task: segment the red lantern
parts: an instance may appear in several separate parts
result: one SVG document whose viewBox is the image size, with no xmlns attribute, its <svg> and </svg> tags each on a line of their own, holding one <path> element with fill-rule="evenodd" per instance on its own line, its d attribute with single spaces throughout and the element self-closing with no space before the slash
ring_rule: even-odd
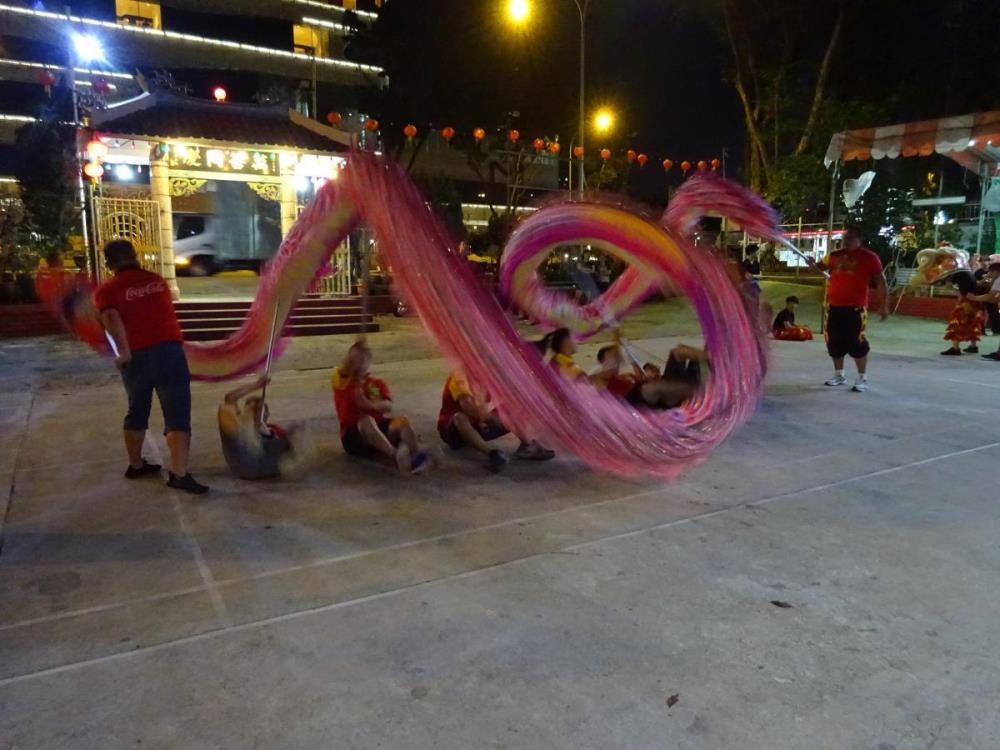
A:
<svg viewBox="0 0 1000 750">
<path fill-rule="evenodd" d="M 582 159 L 584 156 L 584 148 L 580 146 L 576 146 L 573 150 L 573 156 L 578 159 Z"/>
<path fill-rule="evenodd" d="M 626 154 L 627 162 L 631 163 L 635 161 L 637 157 L 636 151 L 629 149 Z"/>
<path fill-rule="evenodd" d="M 476 141 L 479 142 L 485 139 L 486 133 L 483 128 L 475 128 L 473 132 L 473 136 Z"/>
<path fill-rule="evenodd" d="M 681 168 L 684 175 L 690 170 L 692 165 L 689 161 L 685 160 L 681 162 Z"/>
<path fill-rule="evenodd" d="M 600 151 L 600 155 L 603 160 L 607 161 L 611 156 L 611 151 L 605 148 Z"/>
<path fill-rule="evenodd" d="M 699 160 L 697 163 L 697 168 L 699 172 L 703 172 L 706 171 L 707 167 L 707 162 L 703 160 Z"/>
<path fill-rule="evenodd" d="M 441 135 L 448 143 L 452 140 L 455 135 L 455 130 L 451 127 L 446 127 L 441 130 Z"/>
<path fill-rule="evenodd" d="M 548 147 L 549 151 L 554 155 L 558 155 L 561 148 L 559 142 L 551 142 Z"/>
<path fill-rule="evenodd" d="M 51 87 L 56 81 L 56 77 L 54 73 L 46 68 L 38 72 L 37 77 L 38 82 L 47 89 Z"/>
<path fill-rule="evenodd" d="M 376 119 L 370 118 L 365 121 L 364 126 L 365 130 L 372 132 L 377 131 L 379 127 L 379 123 Z"/>
<path fill-rule="evenodd" d="M 541 151 L 545 149 L 545 141 L 541 138 L 536 138 L 533 142 L 533 146 L 536 153 L 540 153 Z"/>
<path fill-rule="evenodd" d="M 412 141 L 417 134 L 417 129 L 415 125 L 411 124 L 407 124 L 403 130 L 404 134 L 408 140 Z"/>
<path fill-rule="evenodd" d="M 710 163 L 711 165 L 712 170 L 715 171 L 720 167 L 721 163 L 719 159 L 717 158 L 713 158 Z"/>
<path fill-rule="evenodd" d="M 89 162 L 84 167 L 84 173 L 87 177 L 96 182 L 103 175 L 104 171 L 103 167 L 99 164 L 94 162 Z"/>
<path fill-rule="evenodd" d="M 508 132 L 508 137 L 511 143 L 517 143 L 520 137 L 519 131 L 515 129 Z"/>
<path fill-rule="evenodd" d="M 641 153 L 637 156 L 637 160 L 640 166 L 640 167 L 644 167 L 648 163 L 649 157 L 645 153 Z"/>
<path fill-rule="evenodd" d="M 85 150 L 89 158 L 93 160 L 98 160 L 104 158 L 108 153 L 109 149 L 107 145 L 95 137 L 86 144 Z"/>
<path fill-rule="evenodd" d="M 342 121 L 342 116 L 339 112 L 331 111 L 326 116 L 327 121 L 331 126 L 335 126 L 339 125 Z"/>
<path fill-rule="evenodd" d="M 111 89 L 111 86 L 105 78 L 101 77 L 93 82 L 92 87 L 97 94 L 104 95 L 109 93 Z"/>
<path fill-rule="evenodd" d="M 674 165 L 673 161 L 670 159 L 665 159 L 662 164 L 665 171 L 670 171 Z"/>
</svg>

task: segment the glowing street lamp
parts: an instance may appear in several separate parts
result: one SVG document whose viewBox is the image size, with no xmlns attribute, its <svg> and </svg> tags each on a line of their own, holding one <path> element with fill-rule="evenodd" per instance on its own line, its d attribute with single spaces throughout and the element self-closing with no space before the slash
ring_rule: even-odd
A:
<svg viewBox="0 0 1000 750">
<path fill-rule="evenodd" d="M 585 100 L 586 39 L 586 24 L 589 7 L 591 0 L 572 0 L 578 9 L 580 34 L 579 53 L 579 123 L 576 141 L 577 146 L 581 148 L 585 146 L 586 137 Z M 521 25 L 527 21 L 531 14 L 532 10 L 531 0 L 506 0 L 506 13 L 510 22 L 515 25 Z M 585 174 L 584 159 L 578 159 L 579 179 L 579 189 L 582 196 L 585 186 Z"/>
<path fill-rule="evenodd" d="M 601 134 L 606 134 L 613 128 L 615 121 L 615 115 L 610 109 L 602 108 L 595 113 L 593 123 L 595 131 Z"/>
<path fill-rule="evenodd" d="M 509 0 L 507 6 L 507 14 L 509 19 L 515 24 L 522 24 L 527 21 L 531 14 L 531 8 L 529 0 Z"/>
<path fill-rule="evenodd" d="M 94 35 L 88 34 L 74 33 L 72 36 L 72 41 L 77 61 L 82 62 L 106 62 L 105 52 L 101 43 Z"/>
</svg>

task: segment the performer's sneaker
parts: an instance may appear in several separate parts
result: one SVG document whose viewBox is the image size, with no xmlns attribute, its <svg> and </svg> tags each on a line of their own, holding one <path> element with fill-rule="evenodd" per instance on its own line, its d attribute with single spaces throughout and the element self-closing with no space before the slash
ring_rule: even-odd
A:
<svg viewBox="0 0 1000 750">
<path fill-rule="evenodd" d="M 962 350 L 966 353 L 974 354 L 979 353 L 979 348 L 975 345 L 970 345 Z"/>
<path fill-rule="evenodd" d="M 962 352 L 956 348 L 950 348 L 940 353 L 943 356 L 960 356 Z"/>
<path fill-rule="evenodd" d="M 199 495 L 207 493 L 210 488 L 197 482 L 189 472 L 182 477 L 178 476 L 172 472 L 168 472 L 169 476 L 167 483 L 168 487 L 184 491 L 190 494 Z"/>
<path fill-rule="evenodd" d="M 833 387 L 845 385 L 847 382 L 847 378 L 843 375 L 836 374 L 831 378 L 824 382 L 825 386 Z"/>
<path fill-rule="evenodd" d="M 503 450 L 495 449 L 490 451 L 488 455 L 490 472 L 499 473 L 509 462 L 509 456 Z"/>
<path fill-rule="evenodd" d="M 142 464 L 139 468 L 135 468 L 130 465 L 127 468 L 124 476 L 129 479 L 135 479 L 160 473 L 162 467 L 158 464 L 153 464 L 143 459 Z"/>
<path fill-rule="evenodd" d="M 428 470 L 433 466 L 433 461 L 429 452 L 425 450 L 421 450 L 414 455 L 411 465 L 410 472 L 411 474 L 416 475 L 423 473 Z"/>
<path fill-rule="evenodd" d="M 984 355 L 981 355 L 983 359 L 995 361 L 1000 361 L 1000 351 Z"/>
<path fill-rule="evenodd" d="M 533 440 L 526 443 L 522 443 L 515 452 L 515 457 L 521 460 L 540 461 L 552 460 L 555 456 L 555 451 L 545 448 Z"/>
<path fill-rule="evenodd" d="M 868 380 L 862 378 L 858 378 L 855 382 L 851 389 L 852 392 L 857 392 L 861 393 L 869 390 Z"/>
</svg>

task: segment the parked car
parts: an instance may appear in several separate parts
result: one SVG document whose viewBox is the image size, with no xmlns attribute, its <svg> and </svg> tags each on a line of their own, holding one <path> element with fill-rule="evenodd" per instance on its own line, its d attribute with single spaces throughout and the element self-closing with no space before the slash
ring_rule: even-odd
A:
<svg viewBox="0 0 1000 750">
<path fill-rule="evenodd" d="M 174 240 L 174 261 L 178 275 L 199 276 L 208 276 L 221 270 L 221 264 L 215 245 L 215 221 L 213 215 L 197 214 L 176 214 L 174 218 L 175 235 Z"/>
</svg>

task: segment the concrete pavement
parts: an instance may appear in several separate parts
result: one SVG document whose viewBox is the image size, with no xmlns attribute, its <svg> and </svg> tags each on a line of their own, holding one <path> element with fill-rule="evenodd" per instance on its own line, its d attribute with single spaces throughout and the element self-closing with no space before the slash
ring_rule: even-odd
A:
<svg viewBox="0 0 1000 750">
<path fill-rule="evenodd" d="M 937 358 L 942 324 L 897 320 L 874 327 L 875 354 L 872 391 L 862 395 L 819 385 L 830 369 L 819 344 L 776 343 L 767 395 L 756 418 L 711 458 L 674 484 L 594 475 L 567 456 L 547 465 L 513 463 L 502 476 L 489 476 L 475 457 L 445 453 L 440 470 L 424 478 L 399 478 L 379 464 L 349 461 L 338 447 L 326 369 L 285 369 L 269 391 L 275 418 L 309 420 L 321 464 L 300 482 L 243 483 L 225 475 L 213 415 L 224 385 L 195 388 L 195 474 L 214 488 L 204 499 L 172 494 L 155 481 L 125 482 L 118 433 L 123 396 L 113 374 L 71 344 L 3 347 L 0 410 L 6 446 L 0 466 L 8 506 L 0 555 L 0 748 L 857 748 L 891 750 L 1000 747 L 999 599 L 1000 533 L 996 472 L 1000 449 L 1000 366 L 973 358 Z M 396 329 L 372 338 L 397 401 L 436 448 L 433 424 L 446 366 Z M 686 324 L 640 341 L 645 349 L 665 352 Z M 285 366 L 319 366 L 316 354 L 292 350 Z M 311 343 L 339 353 L 349 341 Z M 165 451 L 158 436 L 149 450 Z"/>
</svg>

